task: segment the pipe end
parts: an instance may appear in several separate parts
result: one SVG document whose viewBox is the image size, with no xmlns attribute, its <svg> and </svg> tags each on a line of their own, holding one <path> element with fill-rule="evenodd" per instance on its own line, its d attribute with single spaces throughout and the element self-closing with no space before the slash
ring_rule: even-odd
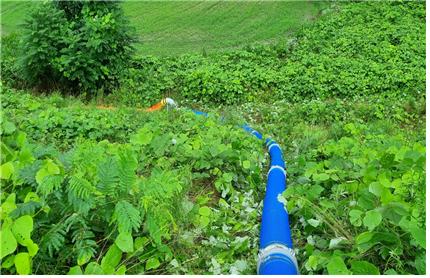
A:
<svg viewBox="0 0 430 278">
<path fill-rule="evenodd" d="M 299 274 L 298 264 L 295 255 L 294 250 L 282 244 L 272 244 L 262 249 L 261 249 L 258 255 L 257 273 L 263 275 L 267 274 L 290 275 Z"/>
</svg>

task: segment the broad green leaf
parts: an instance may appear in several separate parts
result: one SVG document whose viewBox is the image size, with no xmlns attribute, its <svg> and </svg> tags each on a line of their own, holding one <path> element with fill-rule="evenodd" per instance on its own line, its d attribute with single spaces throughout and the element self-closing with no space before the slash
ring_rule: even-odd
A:
<svg viewBox="0 0 430 278">
<path fill-rule="evenodd" d="M 39 249 L 38 245 L 35 243 L 30 239 L 28 239 L 25 246 L 27 247 L 28 252 L 31 257 L 34 257 L 37 253 Z"/>
<path fill-rule="evenodd" d="M 149 242 L 149 239 L 146 237 L 137 237 L 136 239 L 135 237 L 134 244 L 134 249 L 137 250 L 143 250 L 144 246 Z"/>
<path fill-rule="evenodd" d="M 70 268 L 68 273 L 66 274 L 69 275 L 82 275 L 83 273 L 81 267 L 77 265 L 77 266 L 72 267 Z"/>
<path fill-rule="evenodd" d="M 10 229 L 2 229 L 4 230 L 0 230 L 1 248 L 0 260 L 1 259 L 2 259 L 16 250 L 17 246 L 17 242 L 13 234 Z"/>
<path fill-rule="evenodd" d="M 250 161 L 246 160 L 242 162 L 242 165 L 244 169 L 248 169 L 252 166 L 251 165 Z"/>
<path fill-rule="evenodd" d="M 398 273 L 393 269 L 392 268 L 388 269 L 388 270 L 384 272 L 384 275 L 398 275 Z"/>
<path fill-rule="evenodd" d="M 15 193 L 11 193 L 1 205 L 1 208 L 0 213 L 2 218 L 0 219 L 5 219 L 8 214 L 17 208 L 16 203 L 16 195 Z"/>
<path fill-rule="evenodd" d="M 369 262 L 365 261 L 352 261 L 351 265 L 351 269 L 354 275 L 380 275 L 379 270 L 376 266 Z"/>
<path fill-rule="evenodd" d="M 318 261 L 318 257 L 314 255 L 311 255 L 308 259 L 305 265 L 305 266 L 308 271 L 315 270 L 317 269 L 319 260 Z"/>
<path fill-rule="evenodd" d="M 377 182 L 372 182 L 369 186 L 369 192 L 370 192 L 375 195 L 375 196 L 380 197 L 384 194 L 384 192 L 388 190 L 388 189 L 384 187 L 381 183 Z"/>
<path fill-rule="evenodd" d="M 46 176 L 60 174 L 60 170 L 59 166 L 54 163 L 51 159 L 47 159 L 44 164 L 42 168 L 36 173 L 36 182 L 40 185 L 41 185 L 43 180 Z"/>
<path fill-rule="evenodd" d="M 329 249 L 334 249 L 342 247 L 342 246 L 348 242 L 344 237 L 337 237 L 339 238 L 334 238 L 330 240 L 329 247 Z"/>
<path fill-rule="evenodd" d="M 14 167 L 12 162 L 8 162 L 0 166 L 0 179 L 4 179 L 6 180 L 10 179 L 10 178 L 14 172 Z"/>
<path fill-rule="evenodd" d="M 146 263 L 145 269 L 148 270 L 152 269 L 156 269 L 160 266 L 160 262 L 159 262 L 158 258 L 149 258 Z"/>
<path fill-rule="evenodd" d="M 211 211 L 209 207 L 205 206 L 201 207 L 199 209 L 199 214 L 203 216 L 209 216 L 211 213 Z"/>
<path fill-rule="evenodd" d="M 310 200 L 312 200 L 318 198 L 319 198 L 320 194 L 324 191 L 324 188 L 322 186 L 318 185 L 312 185 L 306 192 L 306 194 Z"/>
<path fill-rule="evenodd" d="M 118 275 L 125 275 L 126 273 L 126 272 L 127 269 L 125 265 L 121 265 L 116 271 L 115 274 Z"/>
<path fill-rule="evenodd" d="M 321 222 L 318 220 L 314 219 L 310 219 L 306 221 L 310 224 L 310 225 L 314 227 L 318 227 Z"/>
<path fill-rule="evenodd" d="M 366 252 L 369 249 L 376 244 L 378 244 L 373 240 L 374 234 L 375 233 L 369 232 L 366 232 L 359 234 L 355 239 L 357 245 L 357 249 L 362 253 Z"/>
<path fill-rule="evenodd" d="M 141 145 L 146 145 L 150 143 L 153 137 L 153 132 L 146 126 L 138 130 L 136 134 L 132 136 L 130 141 L 132 144 Z"/>
<path fill-rule="evenodd" d="M 84 274 L 87 275 L 91 274 L 102 275 L 104 274 L 103 270 L 100 265 L 95 262 L 91 262 L 86 266 Z"/>
<path fill-rule="evenodd" d="M 90 261 L 92 257 L 92 253 L 90 252 L 80 252 L 77 259 L 77 264 L 80 266 L 82 266 Z"/>
<path fill-rule="evenodd" d="M 376 210 L 374 210 L 366 212 L 366 214 L 363 220 L 363 224 L 371 231 L 375 229 L 381 222 L 382 220 L 382 216 L 380 212 Z"/>
<path fill-rule="evenodd" d="M 15 255 L 10 255 L 12 256 L 8 256 L 6 259 L 2 260 L 1 267 L 2 268 L 8 269 L 9 268 L 13 266 L 14 265 Z"/>
<path fill-rule="evenodd" d="M 27 240 L 31 239 L 31 233 L 33 229 L 33 221 L 32 217 L 28 215 L 24 215 L 15 220 L 13 224 L 12 225 L 12 232 L 18 242 L 19 243 L 24 246 L 29 242 L 31 242 Z"/>
<path fill-rule="evenodd" d="M 121 250 L 126 253 L 131 252 L 133 252 L 133 239 L 131 233 L 124 233 L 124 232 L 119 234 L 115 241 L 115 243 L 119 248 Z"/>
<path fill-rule="evenodd" d="M 314 181 L 320 182 L 328 180 L 330 177 L 329 175 L 325 173 L 320 173 L 322 174 L 314 174 L 313 177 Z"/>
<path fill-rule="evenodd" d="M 7 120 L 2 122 L 2 133 L 7 134 L 12 134 L 16 129 L 16 128 L 15 124 Z"/>
<path fill-rule="evenodd" d="M 350 274 L 350 272 L 347 268 L 343 260 L 340 256 L 333 256 L 327 265 L 327 270 L 329 275 L 346 275 Z"/>
<path fill-rule="evenodd" d="M 199 219 L 199 225 L 203 228 L 207 226 L 210 222 L 210 221 L 209 217 L 205 216 L 201 216 Z"/>
<path fill-rule="evenodd" d="M 351 210 L 349 213 L 349 219 L 352 225 L 358 227 L 362 225 L 362 222 L 361 215 L 364 213 L 360 210 Z"/>
<path fill-rule="evenodd" d="M 105 271 L 105 268 L 109 266 L 113 268 L 114 268 L 117 266 L 121 259 L 122 255 L 122 251 L 118 248 L 116 244 L 112 244 L 104 256 L 101 262 L 101 266 Z"/>
<path fill-rule="evenodd" d="M 28 192 L 24 200 L 24 204 L 25 203 L 32 201 L 36 202 L 40 202 L 40 199 L 38 195 L 34 192 Z"/>
<path fill-rule="evenodd" d="M 45 167 L 46 167 L 48 172 L 53 175 L 54 174 L 60 174 L 60 168 L 50 159 L 49 158 L 46 162 Z"/>
<path fill-rule="evenodd" d="M 426 247 L 426 235 L 425 230 L 419 227 L 417 221 L 415 220 L 411 221 L 407 220 L 407 217 L 403 217 L 399 223 L 400 227 L 404 230 L 410 233 L 414 239 L 415 239 L 419 246 L 420 246 L 425 249 Z"/>
<path fill-rule="evenodd" d="M 31 263 L 29 254 L 21 252 L 22 253 L 18 253 L 15 257 L 14 263 L 18 274 L 23 275 L 30 274 L 31 272 Z"/>
</svg>

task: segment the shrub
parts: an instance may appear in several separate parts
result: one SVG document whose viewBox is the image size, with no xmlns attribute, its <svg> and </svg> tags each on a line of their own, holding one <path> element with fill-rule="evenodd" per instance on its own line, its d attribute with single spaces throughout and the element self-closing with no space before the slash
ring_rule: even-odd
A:
<svg viewBox="0 0 430 278">
<path fill-rule="evenodd" d="M 26 79 L 33 85 L 43 85 L 49 88 L 56 86 L 73 90 L 93 93 L 101 89 L 109 92 L 118 86 L 118 81 L 132 54 L 131 44 L 133 40 L 130 27 L 117 2 L 103 1 L 67 2 L 58 1 L 45 3 L 32 12 L 28 21 L 24 24 L 25 28 L 22 63 Z"/>
</svg>

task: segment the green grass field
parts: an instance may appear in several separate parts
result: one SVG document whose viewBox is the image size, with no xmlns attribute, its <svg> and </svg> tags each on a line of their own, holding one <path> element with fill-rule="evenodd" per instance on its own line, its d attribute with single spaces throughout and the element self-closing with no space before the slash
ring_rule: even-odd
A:
<svg viewBox="0 0 430 278">
<path fill-rule="evenodd" d="M 236 1 L 232 2 L 210 1 L 178 1 L 174 2 L 158 1 L 130 1 L 124 3 L 124 10 L 137 32 L 139 41 L 137 48 L 141 54 L 165 55 L 174 55 L 188 53 L 200 53 L 204 50 L 208 53 L 218 52 L 243 46 L 250 43 L 259 42 L 270 42 L 282 38 L 287 38 L 290 33 L 301 26 L 310 22 L 317 16 L 319 11 L 328 4 L 323 2 L 307 1 Z M 27 1 L 3 1 L 1 9 L 1 22 L 2 34 L 18 31 L 27 13 L 38 3 Z"/>
</svg>

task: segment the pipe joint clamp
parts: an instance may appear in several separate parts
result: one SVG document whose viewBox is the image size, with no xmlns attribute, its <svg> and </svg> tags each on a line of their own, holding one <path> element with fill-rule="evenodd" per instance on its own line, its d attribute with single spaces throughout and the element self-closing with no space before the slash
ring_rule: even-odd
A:
<svg viewBox="0 0 430 278">
<path fill-rule="evenodd" d="M 276 147 L 280 150 L 281 150 L 279 145 L 277 143 L 273 143 L 268 146 L 268 150 L 269 154 L 270 152 L 272 148 L 272 147 Z"/>
<path fill-rule="evenodd" d="M 272 165 L 267 174 L 268 177 L 270 175 L 271 171 L 275 170 L 276 169 L 281 170 L 285 177 L 286 179 L 287 174 L 285 169 L 282 166 L 276 165 L 273 166 Z"/>
<path fill-rule="evenodd" d="M 297 274 L 299 274 L 299 270 L 297 261 L 294 250 L 290 248 L 283 244 L 278 243 L 274 243 L 269 245 L 263 249 L 260 249 L 258 256 L 257 269 L 257 273 L 259 273 L 260 267 L 263 264 L 272 258 L 274 258 L 277 254 L 285 256 L 288 259 L 293 263 L 296 269 Z"/>
</svg>

